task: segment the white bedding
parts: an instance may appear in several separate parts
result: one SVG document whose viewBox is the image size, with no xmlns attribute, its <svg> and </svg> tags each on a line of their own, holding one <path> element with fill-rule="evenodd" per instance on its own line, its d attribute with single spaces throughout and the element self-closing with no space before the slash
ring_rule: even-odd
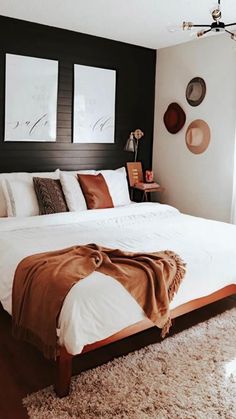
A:
<svg viewBox="0 0 236 419">
<path fill-rule="evenodd" d="M 236 226 L 181 214 L 178 210 L 172 207 L 155 203 L 139 203 L 117 208 L 48 215 L 24 218 L 6 218 L 0 219 L 0 300 L 7 311 L 11 314 L 11 293 L 14 274 L 17 264 L 26 256 L 40 252 L 54 250 L 73 245 L 80 244 L 95 243 L 105 246 L 125 250 L 150 252 L 167 249 L 172 250 L 179 254 L 187 264 L 187 272 L 184 280 L 171 305 L 171 309 L 194 299 L 207 295 L 219 289 L 236 282 Z M 112 278 L 97 272 L 95 272 L 78 283 L 71 289 L 66 298 L 60 315 L 58 332 L 60 343 L 65 346 L 70 353 L 75 354 L 80 353 L 84 345 L 106 338 L 124 328 L 145 318 L 143 311 L 122 285 Z"/>
</svg>

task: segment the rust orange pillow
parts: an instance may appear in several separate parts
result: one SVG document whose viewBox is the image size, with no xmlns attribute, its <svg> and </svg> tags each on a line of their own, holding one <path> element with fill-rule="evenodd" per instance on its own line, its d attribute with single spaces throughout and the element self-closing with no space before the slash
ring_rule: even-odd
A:
<svg viewBox="0 0 236 419">
<path fill-rule="evenodd" d="M 78 174 L 77 176 L 83 193 L 85 198 L 88 209 L 95 209 L 110 208 L 114 207 L 113 203 L 108 187 L 104 178 L 102 174 L 95 175 L 83 174 Z"/>
</svg>

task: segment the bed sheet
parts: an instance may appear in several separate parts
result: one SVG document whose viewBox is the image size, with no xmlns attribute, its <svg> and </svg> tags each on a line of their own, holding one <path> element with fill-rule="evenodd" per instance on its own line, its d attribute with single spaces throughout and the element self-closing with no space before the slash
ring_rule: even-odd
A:
<svg viewBox="0 0 236 419">
<path fill-rule="evenodd" d="M 192 300 L 208 295 L 219 289 L 236 282 L 236 226 L 224 223 L 181 214 L 176 208 L 156 203 L 140 203 L 117 208 L 48 215 L 24 218 L 0 219 L 0 300 L 7 311 L 11 314 L 11 293 L 14 274 L 17 265 L 24 257 L 41 252 L 60 249 L 68 246 L 93 243 L 108 247 L 137 252 L 141 251 L 150 252 L 162 250 L 172 250 L 179 254 L 187 264 L 187 272 L 179 290 L 171 304 L 171 309 Z M 80 353 L 85 345 L 105 338 L 145 318 L 142 309 L 128 292 L 117 280 L 98 272 L 94 272 L 76 284 L 69 292 L 64 302 L 59 319 L 58 330 L 59 341 L 73 355 Z"/>
</svg>

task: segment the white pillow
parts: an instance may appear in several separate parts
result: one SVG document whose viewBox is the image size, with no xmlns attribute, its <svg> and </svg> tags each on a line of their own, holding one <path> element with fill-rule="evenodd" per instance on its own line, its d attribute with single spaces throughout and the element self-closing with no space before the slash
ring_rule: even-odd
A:
<svg viewBox="0 0 236 419">
<path fill-rule="evenodd" d="M 0 216 L 22 216 L 26 217 L 28 216 L 39 215 L 39 209 L 36 194 L 34 190 L 33 181 L 33 177 L 37 177 L 59 179 L 59 168 L 54 172 L 26 173 L 13 173 L 1 174 L 0 197 L 1 199 L 1 192 L 4 198 L 5 210 L 5 215 Z"/>
<path fill-rule="evenodd" d="M 28 179 L 23 180 L 14 179 L 16 180 L 11 180 L 5 179 L 2 183 L 3 190 L 5 197 L 7 208 L 7 213 L 8 217 L 23 216 L 28 216 L 39 215 L 38 203 L 36 195 L 32 186 Z"/>
<path fill-rule="evenodd" d="M 6 202 L 2 187 L 1 183 L 1 179 L 0 181 L 0 217 L 7 217 L 7 211 Z"/>
<path fill-rule="evenodd" d="M 104 177 L 108 187 L 114 206 L 114 207 L 126 205 L 129 205 L 131 202 L 129 194 L 126 171 L 125 167 L 121 167 L 121 168 L 114 170 L 102 170 L 97 172 L 97 173 L 101 173 Z"/>
<path fill-rule="evenodd" d="M 62 186 L 63 192 L 64 193 L 69 211 L 78 211 L 87 210 L 87 207 L 85 199 L 81 188 L 79 182 L 77 178 L 77 174 L 90 174 L 95 175 L 95 171 L 93 170 L 85 170 L 83 171 L 60 171 L 60 181 Z"/>
</svg>

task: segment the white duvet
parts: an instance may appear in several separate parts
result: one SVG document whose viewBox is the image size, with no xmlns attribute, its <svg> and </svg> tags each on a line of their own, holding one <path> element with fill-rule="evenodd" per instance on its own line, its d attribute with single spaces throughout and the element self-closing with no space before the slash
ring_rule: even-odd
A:
<svg viewBox="0 0 236 419">
<path fill-rule="evenodd" d="M 181 214 L 178 210 L 172 207 L 155 203 L 140 203 L 117 208 L 56 214 L 24 218 L 16 218 L 0 219 L 0 300 L 4 308 L 11 314 L 11 295 L 14 273 L 18 263 L 26 256 L 41 252 L 59 249 L 73 245 L 95 243 L 108 247 L 125 250 L 150 252 L 169 249 L 179 254 L 187 264 L 187 272 L 180 288 L 171 305 L 171 309 L 194 299 L 210 294 L 219 289 L 236 282 L 236 226 Z M 65 299 L 59 319 L 58 332 L 60 344 L 65 346 L 71 354 L 79 354 L 85 345 L 105 338 L 132 324 L 144 319 L 145 315 L 140 307 L 128 292 L 121 284 L 112 278 L 98 272 L 94 273 L 77 283 L 70 291 Z"/>
</svg>

